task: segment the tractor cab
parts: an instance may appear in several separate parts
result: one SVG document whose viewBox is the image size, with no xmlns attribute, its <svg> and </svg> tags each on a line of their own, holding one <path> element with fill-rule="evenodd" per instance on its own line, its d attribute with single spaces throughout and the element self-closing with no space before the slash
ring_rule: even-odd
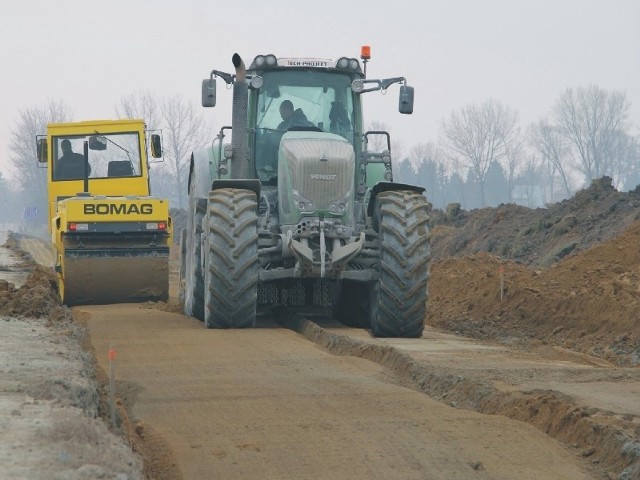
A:
<svg viewBox="0 0 640 480">
<path fill-rule="evenodd" d="M 255 91 L 250 99 L 249 123 L 255 125 L 254 135 L 250 139 L 258 178 L 268 185 L 277 174 L 278 151 L 283 137 L 288 132 L 294 131 L 324 132 L 339 135 L 348 141 L 352 148 L 357 149 L 355 138 L 356 124 L 360 125 L 360 117 L 354 108 L 358 104 L 351 89 L 352 73 L 346 72 L 319 70 L 302 70 L 289 67 L 279 70 L 263 70 L 259 72 L 263 81 L 263 87 Z"/>
<path fill-rule="evenodd" d="M 361 95 L 367 92 L 386 89 L 396 83 L 401 83 L 399 106 L 400 113 L 413 113 L 413 88 L 407 85 L 404 77 L 384 79 L 367 79 L 358 59 L 342 57 L 337 60 L 310 58 L 277 58 L 273 55 L 257 55 L 246 72 L 247 98 L 246 127 L 247 141 L 238 142 L 247 145 L 250 170 L 246 176 L 259 179 L 263 186 L 276 186 L 278 182 L 278 166 L 282 158 L 282 139 L 305 136 L 311 139 L 335 138 L 331 136 L 312 134 L 316 132 L 335 135 L 347 141 L 352 148 L 359 165 L 356 170 L 361 193 L 373 186 L 373 180 L 392 180 L 390 160 L 390 142 L 387 140 L 387 152 L 367 152 L 367 138 L 372 134 L 379 133 L 388 136 L 386 132 L 363 132 Z M 213 70 L 209 79 L 203 80 L 202 99 L 203 106 L 215 106 L 216 92 L 216 77 L 223 79 L 228 85 L 233 85 L 237 79 L 235 75 Z M 220 141 L 218 154 L 214 154 L 214 177 L 228 178 L 229 164 L 232 158 L 237 157 L 231 148 L 224 149 L 222 142 L 224 136 L 222 130 L 218 137 Z M 363 53 L 362 58 L 366 64 L 369 57 Z M 377 174 L 367 176 L 369 169 Z M 303 135 L 290 132 L 309 132 Z M 377 164 L 367 169 L 368 163 Z M 235 136 L 242 135 L 236 131 Z"/>
</svg>

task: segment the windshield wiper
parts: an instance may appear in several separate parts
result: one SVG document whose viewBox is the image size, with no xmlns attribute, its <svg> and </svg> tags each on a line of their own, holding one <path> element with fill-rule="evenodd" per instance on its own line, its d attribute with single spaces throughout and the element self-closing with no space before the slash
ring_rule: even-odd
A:
<svg viewBox="0 0 640 480">
<path fill-rule="evenodd" d="M 101 133 L 96 130 L 95 133 L 99 135 L 107 141 L 124 151 L 127 155 L 130 162 L 132 161 L 131 158 L 130 152 L 126 149 L 114 141 L 112 140 L 107 136 Z"/>
</svg>

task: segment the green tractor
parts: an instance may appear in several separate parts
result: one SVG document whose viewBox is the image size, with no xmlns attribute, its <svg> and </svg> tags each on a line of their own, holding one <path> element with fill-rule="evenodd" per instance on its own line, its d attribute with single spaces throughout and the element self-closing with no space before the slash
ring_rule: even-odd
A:
<svg viewBox="0 0 640 480">
<path fill-rule="evenodd" d="M 187 226 L 181 233 L 180 297 L 186 314 L 201 319 L 207 328 L 238 328 L 255 326 L 257 313 L 268 307 L 282 306 L 299 311 L 332 310 L 334 317 L 350 326 L 369 328 L 376 337 L 420 337 L 424 328 L 430 255 L 427 202 L 421 187 L 393 182 L 389 133 L 382 131 L 363 132 L 362 100 L 365 93 L 382 90 L 400 82 L 399 113 L 411 114 L 415 94 L 404 78 L 367 79 L 358 59 L 344 57 L 334 60 L 303 58 L 277 58 L 273 55 L 257 55 L 247 70 L 238 53 L 232 56 L 235 74 L 214 70 L 202 85 L 202 106 L 215 107 L 217 78 L 225 82 L 233 91 L 232 125 L 223 127 L 209 148 L 192 152 L 188 185 L 189 205 Z"/>
</svg>

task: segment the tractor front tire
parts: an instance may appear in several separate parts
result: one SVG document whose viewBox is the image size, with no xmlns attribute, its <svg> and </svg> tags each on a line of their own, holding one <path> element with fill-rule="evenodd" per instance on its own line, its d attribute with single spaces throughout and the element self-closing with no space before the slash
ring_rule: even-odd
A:
<svg viewBox="0 0 640 480">
<path fill-rule="evenodd" d="M 380 337 L 416 338 L 422 335 L 426 314 L 427 292 L 429 274 L 430 254 L 427 200 L 422 194 L 411 191 L 390 191 L 380 193 L 375 200 L 374 211 L 374 223 L 379 235 L 380 249 L 379 280 L 373 283 L 371 294 L 371 319 L 370 326 L 373 336 Z"/>
<path fill-rule="evenodd" d="M 257 302 L 258 262 L 257 202 L 255 193 L 248 190 L 225 188 L 210 192 L 209 197 L 207 221 L 207 244 L 205 274 L 205 311 L 204 320 L 206 328 L 243 328 L 255 326 Z"/>
</svg>

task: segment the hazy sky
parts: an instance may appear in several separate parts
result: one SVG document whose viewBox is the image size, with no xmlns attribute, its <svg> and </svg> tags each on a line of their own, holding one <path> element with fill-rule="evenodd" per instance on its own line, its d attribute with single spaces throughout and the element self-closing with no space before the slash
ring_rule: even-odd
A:
<svg viewBox="0 0 640 480">
<path fill-rule="evenodd" d="M 372 59 L 368 66 L 368 78 L 404 76 L 415 89 L 414 114 L 408 116 L 397 113 L 398 86 L 391 87 L 385 97 L 376 92 L 367 94 L 366 119 L 383 121 L 406 151 L 419 142 L 438 141 L 442 121 L 462 106 L 494 98 L 519 111 L 522 128 L 548 113 L 558 96 L 567 88 L 594 84 L 609 90 L 624 90 L 632 105 L 630 121 L 640 127 L 640 0 L 459 0 L 351 1 L 259 0 L 112 0 L 101 2 L 86 0 L 1 0 L 0 19 L 0 171 L 10 176 L 7 144 L 19 111 L 53 100 L 64 100 L 74 112 L 76 120 L 115 118 L 114 108 L 122 96 L 144 90 L 159 95 L 179 95 L 200 105 L 200 83 L 214 68 L 232 73 L 231 55 L 237 51 L 248 63 L 256 54 L 273 53 L 279 57 L 312 57 L 336 59 L 342 56 L 359 57 L 360 45 L 371 45 Z M 231 123 L 230 94 L 218 83 L 219 106 L 205 111 L 217 127 Z M 637 126 L 631 133 L 640 134 Z"/>
</svg>

